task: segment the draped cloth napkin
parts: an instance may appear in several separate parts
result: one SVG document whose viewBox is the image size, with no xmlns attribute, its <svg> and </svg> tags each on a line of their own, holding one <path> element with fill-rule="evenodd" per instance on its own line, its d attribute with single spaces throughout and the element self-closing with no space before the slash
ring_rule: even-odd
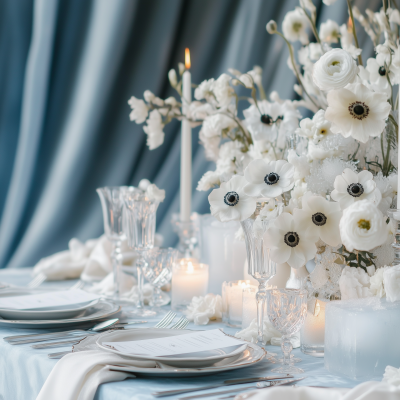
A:
<svg viewBox="0 0 400 400">
<path fill-rule="evenodd" d="M 109 365 L 134 366 L 142 368 L 155 368 L 155 363 L 151 361 L 139 361 L 121 357 L 119 355 L 99 350 L 88 350 L 66 355 L 58 362 L 51 372 L 39 394 L 36 400 L 93 400 L 98 387 L 102 383 L 121 381 L 130 378 L 136 378 L 133 374 L 109 370 Z"/>
<path fill-rule="evenodd" d="M 280 387 L 263 389 L 248 393 L 252 400 L 338 400 L 400 400 L 400 388 L 383 382 L 373 382 L 365 382 L 352 389 L 327 389 L 307 387 L 300 387 L 296 388 L 288 387 Z"/>
</svg>

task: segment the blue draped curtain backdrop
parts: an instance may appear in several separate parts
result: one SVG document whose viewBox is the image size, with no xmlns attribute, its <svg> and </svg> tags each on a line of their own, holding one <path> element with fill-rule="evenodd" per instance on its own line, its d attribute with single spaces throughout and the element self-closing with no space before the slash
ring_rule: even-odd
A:
<svg viewBox="0 0 400 400">
<path fill-rule="evenodd" d="M 100 236 L 103 230 L 100 204 L 95 188 L 107 185 L 137 185 L 140 179 L 147 178 L 166 190 L 167 197 L 158 210 L 158 231 L 164 235 L 166 245 L 173 245 L 177 238 L 171 231 L 171 214 L 179 210 L 179 174 L 180 128 L 179 123 L 171 123 L 166 130 L 165 144 L 153 151 L 148 150 L 142 127 L 130 122 L 127 101 L 131 95 L 138 97 L 147 89 L 164 98 L 173 94 L 167 79 L 168 71 L 182 61 L 185 47 L 190 47 L 192 58 L 192 78 L 196 84 L 207 78 L 217 77 L 231 67 L 245 72 L 258 64 L 264 69 L 263 82 L 267 91 L 277 90 L 282 98 L 294 98 L 293 85 L 296 81 L 286 65 L 288 54 L 282 39 L 266 34 L 265 25 L 272 18 L 280 25 L 286 12 L 298 5 L 298 0 L 0 0 L 0 267 L 22 267 L 32 265 L 42 257 L 66 248 L 70 238 L 75 237 L 84 240 Z M 210 212 L 206 193 L 196 191 L 196 184 L 204 172 L 214 166 L 205 159 L 203 150 L 198 141 L 198 130 L 193 130 L 193 210 L 202 213 Z M 330 18 L 342 23 L 348 21 L 346 0 L 339 0 L 328 8 L 319 0 L 313 0 L 318 9 L 318 24 Z M 359 28 L 364 58 L 373 52 L 373 47 Z M 368 6 L 375 11 L 379 6 L 380 0 L 355 1 L 361 10 Z"/>
</svg>

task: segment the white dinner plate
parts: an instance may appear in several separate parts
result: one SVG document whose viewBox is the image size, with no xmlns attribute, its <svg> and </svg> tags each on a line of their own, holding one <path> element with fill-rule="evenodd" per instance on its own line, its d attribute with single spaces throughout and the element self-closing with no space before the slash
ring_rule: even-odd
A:
<svg viewBox="0 0 400 400">
<path fill-rule="evenodd" d="M 177 330 L 165 329 L 145 328 L 138 330 L 115 331 L 100 336 L 96 342 L 97 346 L 104 350 L 126 357 L 139 360 L 148 360 L 161 362 L 174 367 L 182 368 L 199 368 L 208 367 L 224 359 L 233 357 L 242 353 L 246 349 L 247 345 L 238 340 L 238 345 L 214 350 L 170 356 L 165 356 L 159 357 L 144 355 L 138 355 L 119 351 L 103 343 L 109 343 L 152 339 L 182 335 L 195 332 L 192 330 Z"/>
<path fill-rule="evenodd" d="M 163 366 L 156 368 L 140 368 L 133 366 L 109 366 L 110 370 L 113 370 L 133 373 L 138 376 L 143 376 L 165 378 L 172 378 L 187 377 L 211 375 L 219 373 L 244 368 L 251 367 L 264 360 L 266 354 L 265 350 L 253 343 L 248 343 L 246 348 L 242 353 L 219 362 L 208 368 L 178 368 Z"/>
<path fill-rule="evenodd" d="M 113 318 L 121 311 L 121 307 L 110 301 L 100 300 L 94 305 L 80 312 L 79 314 L 72 318 L 65 319 L 41 320 L 18 320 L 0 319 L 0 327 L 25 328 L 23 329 L 29 328 L 33 329 L 42 328 L 60 328 L 76 326 L 88 325 L 94 322 L 98 322 Z"/>
<path fill-rule="evenodd" d="M 87 309 L 94 306 L 100 299 L 97 299 L 77 304 L 65 306 L 60 306 L 52 308 L 28 309 L 23 310 L 15 309 L 10 309 L 0 308 L 0 317 L 9 320 L 49 320 L 70 319 L 80 314 Z M 17 288 L 0 291 L 0 298 L 18 296 L 38 294 L 47 292 L 50 290 L 34 289 Z"/>
</svg>

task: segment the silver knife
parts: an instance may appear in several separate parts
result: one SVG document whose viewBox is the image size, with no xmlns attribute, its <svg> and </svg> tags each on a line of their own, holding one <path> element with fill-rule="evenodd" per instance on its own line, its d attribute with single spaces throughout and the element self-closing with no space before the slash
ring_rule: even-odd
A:
<svg viewBox="0 0 400 400">
<path fill-rule="evenodd" d="M 225 381 L 221 384 L 217 384 L 213 385 L 200 387 L 188 388 L 173 390 L 155 392 L 151 393 L 154 397 L 162 397 L 181 394 L 186 393 L 197 391 L 212 389 L 216 388 L 244 383 L 248 383 L 257 382 L 261 380 L 264 381 L 280 379 L 293 378 L 293 376 L 288 374 L 283 376 L 274 376 L 266 377 L 258 378 L 260 377 L 253 378 L 230 380 Z M 236 382 L 240 380 L 242 382 Z"/>
<path fill-rule="evenodd" d="M 288 379 L 280 381 L 264 382 L 258 382 L 256 386 L 252 385 L 253 386 L 241 387 L 230 390 L 215 392 L 203 394 L 192 396 L 182 397 L 177 400 L 189 400 L 206 397 L 214 396 L 223 394 L 227 394 L 231 393 L 240 392 L 244 390 L 253 389 L 257 389 L 272 387 L 289 384 L 290 383 L 299 381 L 305 379 L 303 376 L 302 378 L 292 379 Z"/>
</svg>

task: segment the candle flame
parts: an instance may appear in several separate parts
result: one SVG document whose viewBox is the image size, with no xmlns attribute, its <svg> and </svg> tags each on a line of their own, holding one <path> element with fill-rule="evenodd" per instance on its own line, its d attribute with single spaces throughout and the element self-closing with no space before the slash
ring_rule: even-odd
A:
<svg viewBox="0 0 400 400">
<path fill-rule="evenodd" d="M 186 48 L 185 51 L 185 67 L 186 69 L 190 69 L 191 67 L 190 53 L 189 48 Z"/>
<path fill-rule="evenodd" d="M 319 315 L 321 307 L 320 302 L 319 304 L 318 300 L 316 300 L 314 309 L 314 313 L 313 314 L 315 317 Z"/>
<path fill-rule="evenodd" d="M 353 28 L 353 24 L 350 16 L 347 23 L 347 28 L 349 33 L 351 33 Z"/>
<path fill-rule="evenodd" d="M 188 270 L 187 268 L 188 273 L 193 273 L 194 271 L 194 267 L 192 263 L 193 262 L 188 262 Z"/>
</svg>

